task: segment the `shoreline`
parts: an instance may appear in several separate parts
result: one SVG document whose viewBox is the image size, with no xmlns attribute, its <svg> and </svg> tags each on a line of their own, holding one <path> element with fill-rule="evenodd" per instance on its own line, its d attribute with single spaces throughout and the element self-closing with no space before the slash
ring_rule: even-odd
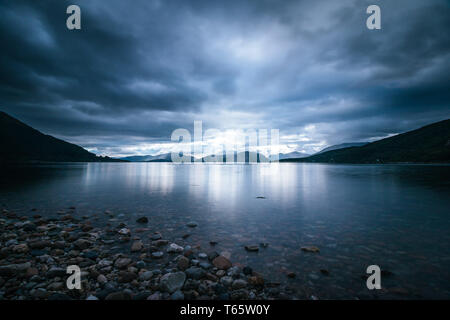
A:
<svg viewBox="0 0 450 320">
<path fill-rule="evenodd" d="M 158 231 L 147 237 L 138 236 L 149 226 L 149 219 L 143 216 L 136 221 L 143 227 L 132 230 L 123 222 L 111 227 L 94 227 L 88 216 L 84 216 L 80 219 L 74 217 L 75 207 L 59 211 L 57 217 L 43 218 L 34 211 L 31 217 L 18 215 L 5 209 L 0 210 L 0 300 L 175 300 L 247 300 L 296 299 L 289 292 L 289 288 L 283 288 L 280 283 L 271 282 L 249 266 L 234 264 L 227 258 L 214 250 L 215 243 L 211 242 L 209 248 L 177 244 L 177 240 L 164 238 Z M 67 289 L 66 280 L 71 275 L 66 272 L 69 265 L 80 266 L 82 290 Z M 187 228 L 195 230 L 196 222 L 187 222 Z"/>
</svg>

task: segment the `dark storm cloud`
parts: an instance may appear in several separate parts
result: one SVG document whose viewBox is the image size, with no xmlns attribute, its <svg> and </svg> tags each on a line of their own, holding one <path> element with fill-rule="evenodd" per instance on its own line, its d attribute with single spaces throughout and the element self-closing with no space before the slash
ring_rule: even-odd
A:
<svg viewBox="0 0 450 320">
<path fill-rule="evenodd" d="M 43 131 L 107 154 L 125 154 L 134 145 L 161 145 L 170 140 L 171 131 L 180 127 L 191 129 L 193 120 L 203 120 L 206 127 L 231 128 L 251 127 L 262 128 L 278 128 L 291 146 L 310 152 L 329 144 L 373 139 L 415 128 L 428 123 L 448 118 L 450 109 L 450 6 L 448 1 L 355 1 L 143 1 L 7 1 L 0 3 L 0 40 L 2 44 L 0 55 L 0 108 Z M 365 28 L 366 9 L 369 4 L 379 4 L 382 10 L 382 30 L 370 31 Z M 82 31 L 70 31 L 65 27 L 66 9 L 69 4 L 78 4 L 82 11 Z M 144 149 L 137 147 L 130 152 L 139 153 Z"/>
</svg>

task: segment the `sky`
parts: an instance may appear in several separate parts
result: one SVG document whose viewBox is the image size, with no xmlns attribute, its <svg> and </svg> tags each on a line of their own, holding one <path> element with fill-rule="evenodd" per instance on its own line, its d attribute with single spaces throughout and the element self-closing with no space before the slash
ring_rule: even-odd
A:
<svg viewBox="0 0 450 320">
<path fill-rule="evenodd" d="M 179 145 L 170 138 L 175 129 L 184 128 L 193 134 L 194 121 L 202 121 L 203 130 L 216 128 L 219 136 L 204 139 L 214 144 L 234 136 L 238 130 L 279 130 L 279 144 L 273 149 L 284 153 L 295 151 L 313 153 L 331 145 L 348 142 L 372 141 L 450 118 L 450 4 L 448 0 L 414 0 L 380 1 L 349 0 L 329 1 L 217 0 L 199 1 L 106 0 L 40 1 L 2 0 L 0 4 L 0 109 L 43 132 L 82 146 L 99 155 L 120 156 L 155 154 L 173 151 Z M 375 4 L 381 8 L 381 30 L 370 30 L 366 28 L 367 6 Z M 68 30 L 66 9 L 71 3 L 81 7 L 81 30 Z"/>
</svg>

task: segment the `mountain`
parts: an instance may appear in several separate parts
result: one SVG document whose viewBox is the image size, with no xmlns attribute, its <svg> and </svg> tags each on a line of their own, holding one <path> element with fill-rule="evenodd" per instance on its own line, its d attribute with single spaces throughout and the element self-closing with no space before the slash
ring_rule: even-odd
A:
<svg viewBox="0 0 450 320">
<path fill-rule="evenodd" d="M 146 161 L 148 162 L 172 162 L 171 157 L 171 153 L 165 153 L 167 154 L 162 154 L 155 156 L 154 156 L 150 159 Z"/>
<path fill-rule="evenodd" d="M 132 162 L 145 162 L 153 159 L 154 156 L 149 155 L 146 155 L 142 156 L 133 156 L 123 157 L 119 159 L 122 160 Z"/>
<path fill-rule="evenodd" d="M 94 154 L 86 150 L 81 147 L 42 133 L 3 112 L 0 111 L 0 162 L 17 162 L 40 161 L 63 162 L 89 162 L 112 161 L 118 161 L 107 157 L 98 157 Z"/>
<path fill-rule="evenodd" d="M 336 163 L 450 163 L 450 118 L 436 123 L 431 124 L 415 130 L 383 139 L 358 147 L 352 147 L 329 151 L 311 156 L 307 158 L 289 160 L 296 162 L 313 162 Z"/>
<path fill-rule="evenodd" d="M 165 160 L 166 161 L 170 161 L 170 158 L 171 154 L 169 153 L 165 154 L 162 154 L 153 156 L 153 155 L 134 156 L 130 156 L 121 158 L 119 159 L 131 162 L 148 162 Z"/>
<path fill-rule="evenodd" d="M 233 159 L 229 162 L 231 163 L 235 162 L 244 163 L 253 163 L 258 162 L 256 163 L 265 162 L 270 162 L 268 158 L 261 154 L 256 152 L 252 152 L 246 151 L 244 152 L 234 152 L 233 155 Z M 203 162 L 216 162 L 215 158 L 216 159 L 222 157 L 223 162 L 226 162 L 226 154 L 224 153 L 225 154 L 212 155 L 201 158 Z M 253 160 L 255 159 L 256 161 Z"/>
<path fill-rule="evenodd" d="M 359 147 L 368 144 L 368 142 L 353 142 L 351 143 L 344 143 L 336 145 L 335 145 L 325 148 L 322 150 L 314 154 L 319 154 L 330 151 L 335 150 L 352 147 Z"/>
<path fill-rule="evenodd" d="M 269 162 L 269 159 L 263 155 L 258 153 L 245 151 L 247 152 L 240 152 L 238 153 L 234 152 L 232 162 L 237 162 L 238 158 L 240 162 L 244 162 L 249 163 L 250 159 L 254 159 L 253 156 L 259 162 Z M 144 161 L 143 159 L 150 158 L 144 162 L 172 162 L 171 157 L 171 153 L 166 153 L 168 154 L 163 154 L 155 156 L 135 156 L 122 158 L 120 159 L 131 161 Z M 217 155 L 211 155 L 201 158 L 201 162 L 217 162 L 216 159 L 222 157 L 223 162 L 227 161 L 226 160 L 226 154 L 219 154 Z M 189 162 L 194 162 L 195 159 L 192 155 Z"/>
<path fill-rule="evenodd" d="M 280 153 L 279 156 L 279 160 L 286 159 L 303 158 L 310 156 L 310 154 L 300 152 L 296 151 L 294 152 L 292 152 L 284 154 Z"/>
</svg>

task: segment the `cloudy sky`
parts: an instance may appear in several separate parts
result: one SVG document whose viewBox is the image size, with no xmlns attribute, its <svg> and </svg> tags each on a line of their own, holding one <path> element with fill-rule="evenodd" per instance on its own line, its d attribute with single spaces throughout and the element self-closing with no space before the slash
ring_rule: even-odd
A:
<svg viewBox="0 0 450 320">
<path fill-rule="evenodd" d="M 83 146 L 98 154 L 116 156 L 168 152 L 174 146 L 169 139 L 174 129 L 185 128 L 193 132 L 193 120 L 202 120 L 204 129 L 236 130 L 243 129 L 279 129 L 282 152 L 298 150 L 311 153 L 329 145 L 346 142 L 369 141 L 412 129 L 450 117 L 450 1 L 440 0 L 366 1 L 360 0 L 318 1 L 228 0 L 188 1 L 113 0 L 33 1 L 3 0 L 0 4 L 0 68 L 0 109 L 44 132 Z M 66 28 L 66 7 L 71 4 L 80 5 L 82 17 L 82 30 L 70 31 Z M 366 9 L 371 3 L 381 6 L 382 30 L 366 29 Z"/>
</svg>

